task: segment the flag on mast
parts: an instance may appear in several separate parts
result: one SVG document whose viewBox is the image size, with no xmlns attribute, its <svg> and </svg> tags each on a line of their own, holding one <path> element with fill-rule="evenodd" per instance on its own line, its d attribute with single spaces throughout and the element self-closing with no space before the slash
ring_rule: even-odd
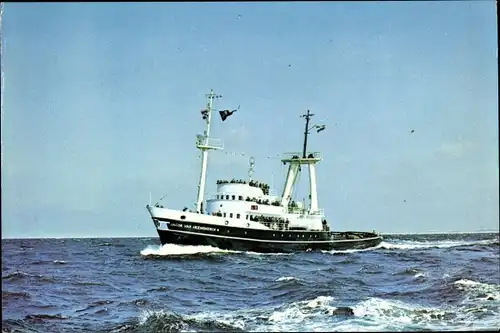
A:
<svg viewBox="0 0 500 333">
<path fill-rule="evenodd" d="M 239 108 L 232 110 L 220 110 L 219 113 L 222 120 L 223 121 L 225 121 L 227 118 L 228 117 L 238 110 L 239 110 L 240 106 L 237 107 Z"/>
</svg>

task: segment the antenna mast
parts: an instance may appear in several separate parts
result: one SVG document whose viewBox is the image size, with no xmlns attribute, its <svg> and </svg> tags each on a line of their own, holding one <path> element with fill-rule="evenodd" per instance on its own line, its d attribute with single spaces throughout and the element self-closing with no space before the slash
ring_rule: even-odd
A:
<svg viewBox="0 0 500 333">
<path fill-rule="evenodd" d="M 200 149 L 202 153 L 202 160 L 200 178 L 198 186 L 198 191 L 196 205 L 196 212 L 203 213 L 203 201 L 205 185 L 206 181 L 207 165 L 208 151 L 212 149 L 223 149 L 223 144 L 221 140 L 212 138 L 209 137 L 211 124 L 211 116 L 213 109 L 213 100 L 217 98 L 221 98 L 221 95 L 216 95 L 212 89 L 209 94 L 206 94 L 207 100 L 207 108 L 201 111 L 203 119 L 206 121 L 206 128 L 203 135 L 197 135 L 196 145 L 198 149 Z"/>
<path fill-rule="evenodd" d="M 304 136 L 303 150 L 303 154 L 302 158 L 306 158 L 307 142 L 308 135 L 309 133 L 309 129 L 308 129 L 310 118 L 315 115 L 311 113 L 310 114 L 310 110 L 307 110 L 307 113 L 301 116 L 302 117 L 306 119 L 305 129 Z"/>
</svg>

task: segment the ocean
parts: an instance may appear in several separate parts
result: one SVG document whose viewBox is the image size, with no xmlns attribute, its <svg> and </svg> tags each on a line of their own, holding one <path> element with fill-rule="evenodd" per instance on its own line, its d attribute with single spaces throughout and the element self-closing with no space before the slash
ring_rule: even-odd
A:
<svg viewBox="0 0 500 333">
<path fill-rule="evenodd" d="M 2 332 L 202 332 L 283 331 L 294 332 L 337 331 L 417 331 L 440 330 L 498 330 L 500 326 L 500 252 L 498 233 L 482 234 L 388 235 L 377 248 L 367 250 L 311 252 L 291 254 L 263 254 L 220 250 L 216 248 L 168 245 L 160 247 L 158 238 L 62 239 L 2 239 Z"/>
</svg>

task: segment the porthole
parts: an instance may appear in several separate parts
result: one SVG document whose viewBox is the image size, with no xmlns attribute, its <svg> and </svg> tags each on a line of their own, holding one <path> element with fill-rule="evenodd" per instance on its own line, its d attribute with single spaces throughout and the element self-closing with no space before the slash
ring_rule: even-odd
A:
<svg viewBox="0 0 500 333">
<path fill-rule="evenodd" d="M 273 234 L 273 237 L 275 237 L 275 234 Z"/>
<path fill-rule="evenodd" d="M 229 223 L 230 222 L 226 220 L 225 223 L 225 225 L 228 225 Z"/>
<path fill-rule="evenodd" d="M 180 218 L 182 219 L 180 220 L 185 220 L 186 218 L 185 214 L 184 216 L 183 214 Z"/>
<path fill-rule="evenodd" d="M 248 223 L 245 225 L 248 227 L 250 227 L 250 224 Z"/>
<path fill-rule="evenodd" d="M 283 237 L 283 234 L 281 234 L 281 237 Z"/>
</svg>

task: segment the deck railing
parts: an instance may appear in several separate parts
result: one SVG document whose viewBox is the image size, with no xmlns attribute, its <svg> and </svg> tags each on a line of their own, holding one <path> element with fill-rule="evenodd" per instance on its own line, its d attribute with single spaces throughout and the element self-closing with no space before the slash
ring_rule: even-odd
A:
<svg viewBox="0 0 500 333">
<path fill-rule="evenodd" d="M 287 152 L 283 154 L 283 159 L 281 160 L 300 159 L 304 159 L 302 153 L 303 152 Z M 306 152 L 306 159 L 321 159 L 321 155 L 320 152 Z"/>
<path fill-rule="evenodd" d="M 222 149 L 224 148 L 224 144 L 222 140 L 220 139 L 213 138 L 207 137 L 200 135 L 198 135 L 196 139 L 196 145 L 198 148 L 215 149 Z"/>
<path fill-rule="evenodd" d="M 317 215 L 324 216 L 324 209 L 318 209 L 314 211 L 308 211 L 310 210 L 306 208 L 292 207 L 288 207 L 288 210 L 287 208 L 286 213 L 290 214 L 305 215 L 303 214 L 313 215 Z"/>
</svg>

